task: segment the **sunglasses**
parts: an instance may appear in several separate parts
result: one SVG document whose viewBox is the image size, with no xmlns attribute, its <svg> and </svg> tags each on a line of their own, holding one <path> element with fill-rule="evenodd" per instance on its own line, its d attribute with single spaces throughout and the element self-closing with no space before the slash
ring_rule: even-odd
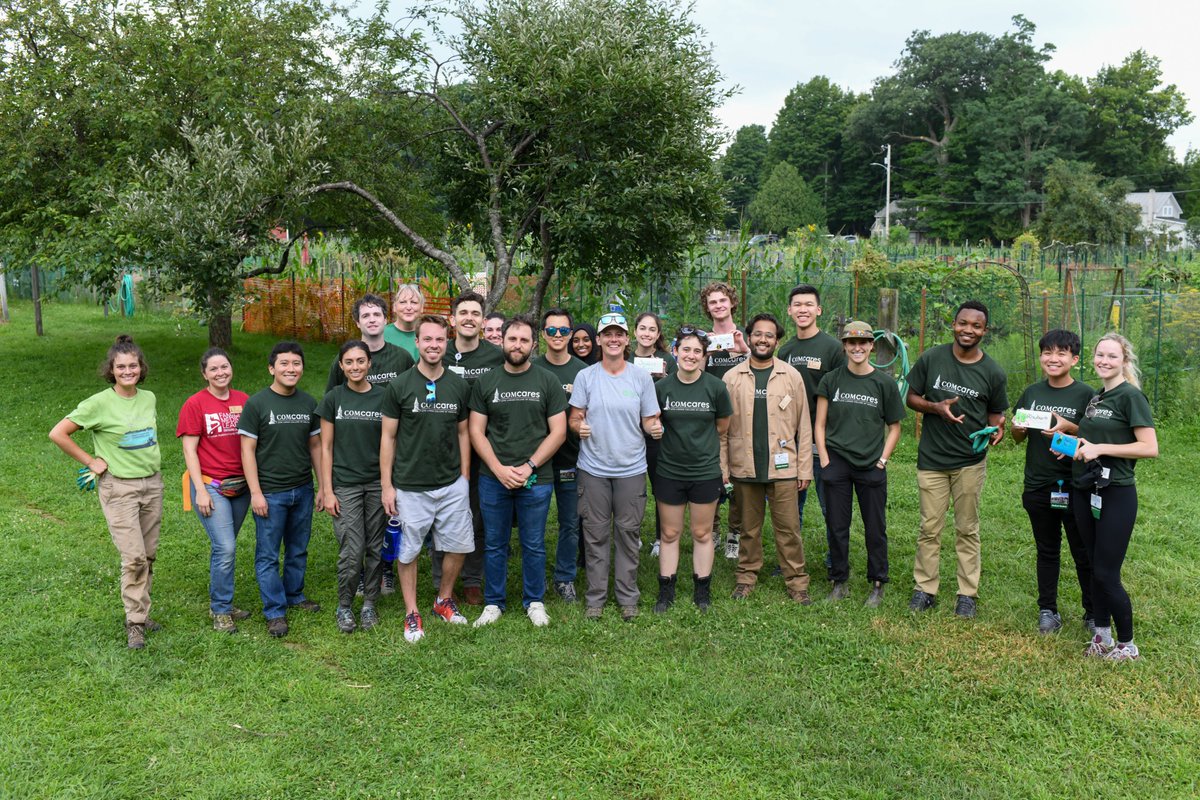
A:
<svg viewBox="0 0 1200 800">
<path fill-rule="evenodd" d="M 1102 393 L 1093 396 L 1089 401 L 1085 409 L 1084 414 L 1085 418 L 1090 419 L 1094 418 L 1097 413 L 1098 404 L 1102 401 Z"/>
<path fill-rule="evenodd" d="M 550 337 L 563 336 L 569 336 L 572 330 L 570 327 L 560 327 L 548 326 L 543 329 L 545 334 Z"/>
<path fill-rule="evenodd" d="M 427 394 L 425 400 L 427 402 L 436 402 L 436 383 L 432 381 L 426 380 L 425 387 Z"/>
<path fill-rule="evenodd" d="M 708 334 L 703 330 L 692 326 L 686 325 L 680 327 L 677 332 L 676 341 L 687 336 L 697 336 L 706 347 L 709 341 Z"/>
<path fill-rule="evenodd" d="M 624 315 L 615 313 L 610 313 L 604 315 L 600 318 L 598 328 L 602 328 L 611 325 L 627 326 L 627 321 Z"/>
</svg>

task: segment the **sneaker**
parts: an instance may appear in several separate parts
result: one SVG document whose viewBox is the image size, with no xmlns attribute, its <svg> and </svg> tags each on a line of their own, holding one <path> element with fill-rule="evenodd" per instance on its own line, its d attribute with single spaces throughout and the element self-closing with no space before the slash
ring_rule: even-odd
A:
<svg viewBox="0 0 1200 800">
<path fill-rule="evenodd" d="M 1130 661 L 1138 659 L 1140 654 L 1137 647 L 1133 642 L 1127 643 L 1119 643 L 1105 654 L 1102 658 L 1115 661 Z"/>
<path fill-rule="evenodd" d="M 231 634 L 237 633 L 237 628 L 235 622 L 230 614 L 215 614 L 212 617 L 214 631 Z"/>
<path fill-rule="evenodd" d="M 577 596 L 575 587 L 573 583 L 568 581 L 554 583 L 554 589 L 556 593 L 564 602 L 573 603 L 577 601 Z"/>
<path fill-rule="evenodd" d="M 235 622 L 244 620 L 248 618 L 252 615 L 250 611 L 241 609 L 235 606 L 231 606 L 230 615 Z"/>
<path fill-rule="evenodd" d="M 379 617 L 376 609 L 372 606 L 364 606 L 360 612 L 359 623 L 360 630 L 367 631 L 377 626 L 379 622 Z"/>
<path fill-rule="evenodd" d="M 266 623 L 268 633 L 272 636 L 278 638 L 287 635 L 289 628 L 285 617 L 278 617 L 276 618 L 268 619 Z"/>
<path fill-rule="evenodd" d="M 733 591 L 731 595 L 732 599 L 737 600 L 743 600 L 747 598 L 753 590 L 753 585 L 745 583 L 738 583 Z"/>
<path fill-rule="evenodd" d="M 788 589 L 787 592 L 790 599 L 799 604 L 806 606 L 811 605 L 813 602 L 807 590 L 802 590 Z"/>
<path fill-rule="evenodd" d="M 1111 651 L 1116 648 L 1114 645 L 1105 643 L 1099 634 L 1095 634 L 1084 651 L 1084 655 L 1088 657 L 1093 657 L 1106 658 Z"/>
<path fill-rule="evenodd" d="M 132 623 L 127 623 L 126 627 L 127 631 L 127 648 L 133 650 L 139 650 L 145 648 L 145 628 L 144 624 Z"/>
<path fill-rule="evenodd" d="M 336 623 L 339 630 L 344 633 L 349 634 L 354 632 L 357 628 L 357 626 L 352 609 L 347 607 L 339 607 L 336 612 Z"/>
<path fill-rule="evenodd" d="M 585 611 L 584 617 L 588 620 L 598 620 L 602 618 L 604 607 L 602 606 L 588 606 Z"/>
<path fill-rule="evenodd" d="M 829 602 L 838 602 L 849 597 L 851 593 L 846 581 L 835 581 L 828 597 Z"/>
<path fill-rule="evenodd" d="M 738 558 L 739 550 L 739 542 L 737 534 L 731 534 L 727 539 L 725 545 L 725 558 L 728 560 L 735 560 Z"/>
<path fill-rule="evenodd" d="M 162 625 L 152 619 L 148 618 L 144 624 L 145 632 L 152 633 L 160 632 L 162 629 Z"/>
<path fill-rule="evenodd" d="M 529 619 L 535 627 L 545 627 L 550 624 L 550 620 L 542 602 L 534 602 L 529 605 L 526 612 Z"/>
<path fill-rule="evenodd" d="M 1083 619 L 1083 625 L 1087 631 L 1090 637 L 1095 636 L 1096 632 L 1096 623 L 1094 617 L 1085 615 Z"/>
<path fill-rule="evenodd" d="M 1062 621 L 1061 616 L 1057 613 L 1048 609 L 1040 609 L 1038 617 L 1038 631 L 1042 634 L 1048 634 L 1057 633 L 1062 627 Z"/>
<path fill-rule="evenodd" d="M 654 558 L 658 558 L 660 553 L 660 540 L 656 539 L 652 544 L 650 552 L 650 556 Z"/>
<path fill-rule="evenodd" d="M 364 579 L 360 576 L 356 589 L 355 593 L 356 597 L 360 597 L 364 596 L 365 592 L 365 583 Z"/>
<path fill-rule="evenodd" d="M 494 623 L 499 619 L 503 612 L 497 605 L 490 604 L 485 606 L 479 618 L 474 622 L 473 627 L 477 628 Z"/>
<path fill-rule="evenodd" d="M 875 581 L 872 586 L 872 590 L 867 598 L 864 602 L 864 606 L 870 608 L 878 608 L 882 603 L 884 592 L 884 584 L 879 581 Z"/>
<path fill-rule="evenodd" d="M 317 613 L 321 610 L 321 606 L 317 603 L 308 599 L 306 599 L 298 603 L 290 605 L 290 608 L 304 611 L 312 613 Z"/>
<path fill-rule="evenodd" d="M 385 565 L 382 577 L 380 590 L 382 595 L 393 595 L 396 590 L 396 578 L 394 570 L 391 565 Z"/>
<path fill-rule="evenodd" d="M 465 616 L 461 614 L 454 597 L 445 598 L 437 597 L 433 609 L 433 613 L 438 617 L 451 624 L 460 625 L 465 625 L 468 621 Z"/>
<path fill-rule="evenodd" d="M 464 588 L 464 601 L 467 605 L 474 606 L 482 606 L 484 603 L 482 589 L 477 586 L 468 586 Z"/>
<path fill-rule="evenodd" d="M 913 591 L 908 610 L 919 613 L 931 609 L 936 606 L 936 595 L 930 594 L 917 589 Z"/>
<path fill-rule="evenodd" d="M 419 613 L 415 612 L 411 612 L 405 617 L 404 630 L 404 637 L 407 642 L 411 643 L 415 643 L 421 640 L 424 636 L 422 619 Z"/>
<path fill-rule="evenodd" d="M 960 618 L 971 619 L 976 616 L 976 611 L 977 603 L 975 598 L 963 595 L 957 595 L 957 600 L 954 614 Z"/>
<path fill-rule="evenodd" d="M 639 616 L 639 608 L 635 605 L 630 605 L 628 606 L 620 606 L 620 609 L 622 620 L 626 622 L 631 622 Z"/>
</svg>

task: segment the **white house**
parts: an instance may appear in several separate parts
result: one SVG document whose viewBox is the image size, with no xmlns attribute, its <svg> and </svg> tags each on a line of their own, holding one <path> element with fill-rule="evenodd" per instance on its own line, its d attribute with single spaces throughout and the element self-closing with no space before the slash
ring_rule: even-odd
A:
<svg viewBox="0 0 1200 800">
<path fill-rule="evenodd" d="M 1125 200 L 1139 209 L 1140 219 L 1137 231 L 1147 238 L 1154 236 L 1166 236 L 1168 243 L 1168 249 L 1176 249 L 1182 247 L 1186 240 L 1186 221 L 1180 215 L 1180 206 L 1173 193 L 1151 191 L 1145 192 L 1136 192 L 1127 194 Z"/>
<path fill-rule="evenodd" d="M 869 235 L 874 239 L 883 239 L 885 235 L 885 213 L 890 217 L 889 221 L 891 225 L 903 225 L 909 229 L 909 242 L 916 245 L 922 241 L 921 232 L 917 230 L 918 224 L 916 215 L 920 210 L 907 205 L 903 205 L 897 200 L 892 200 L 887 208 L 876 211 Z"/>
</svg>

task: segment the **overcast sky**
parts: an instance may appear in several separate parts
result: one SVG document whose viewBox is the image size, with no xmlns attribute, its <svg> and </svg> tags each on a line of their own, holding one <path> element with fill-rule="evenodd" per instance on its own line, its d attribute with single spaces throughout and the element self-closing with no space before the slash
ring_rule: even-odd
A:
<svg viewBox="0 0 1200 800">
<path fill-rule="evenodd" d="M 1037 26 L 1036 44 L 1052 43 L 1058 48 L 1048 67 L 1084 77 L 1093 76 L 1104 64 L 1119 64 L 1129 53 L 1141 48 L 1160 59 L 1164 83 L 1173 83 L 1187 96 L 1191 112 L 1200 118 L 1200 48 L 1197 44 L 1200 3 L 1174 0 L 1136 4 L 1130 0 L 1051 0 L 998 3 L 985 0 L 907 0 L 903 3 L 841 0 L 834 2 L 785 2 L 781 0 L 695 0 L 695 16 L 713 42 L 715 59 L 730 84 L 740 85 L 741 91 L 726 104 L 719 115 L 731 133 L 745 124 L 762 124 L 769 130 L 788 90 L 820 73 L 846 88 L 865 93 L 875 78 L 890 72 L 912 30 L 927 29 L 935 34 L 959 30 L 981 31 L 997 37 L 1011 29 L 1011 16 L 1021 13 Z M 1200 123 L 1194 122 L 1169 139 L 1181 160 L 1189 147 L 1200 148 Z"/>
</svg>

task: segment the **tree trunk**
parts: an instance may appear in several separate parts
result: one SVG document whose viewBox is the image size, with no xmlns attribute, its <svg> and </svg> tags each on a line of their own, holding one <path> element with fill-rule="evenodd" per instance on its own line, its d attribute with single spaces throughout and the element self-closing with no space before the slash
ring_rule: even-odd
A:
<svg viewBox="0 0 1200 800">
<path fill-rule="evenodd" d="M 209 346 L 214 347 L 219 347 L 228 351 L 232 346 L 232 330 L 231 313 L 229 309 L 213 312 L 208 322 L 209 334 Z"/>
<path fill-rule="evenodd" d="M 550 281 L 554 273 L 555 267 L 553 256 L 550 250 L 550 237 L 548 224 L 542 216 L 539 223 L 543 267 L 535 287 L 532 299 L 532 307 L 529 313 L 535 318 L 540 318 L 544 302 L 544 298 Z"/>
</svg>

